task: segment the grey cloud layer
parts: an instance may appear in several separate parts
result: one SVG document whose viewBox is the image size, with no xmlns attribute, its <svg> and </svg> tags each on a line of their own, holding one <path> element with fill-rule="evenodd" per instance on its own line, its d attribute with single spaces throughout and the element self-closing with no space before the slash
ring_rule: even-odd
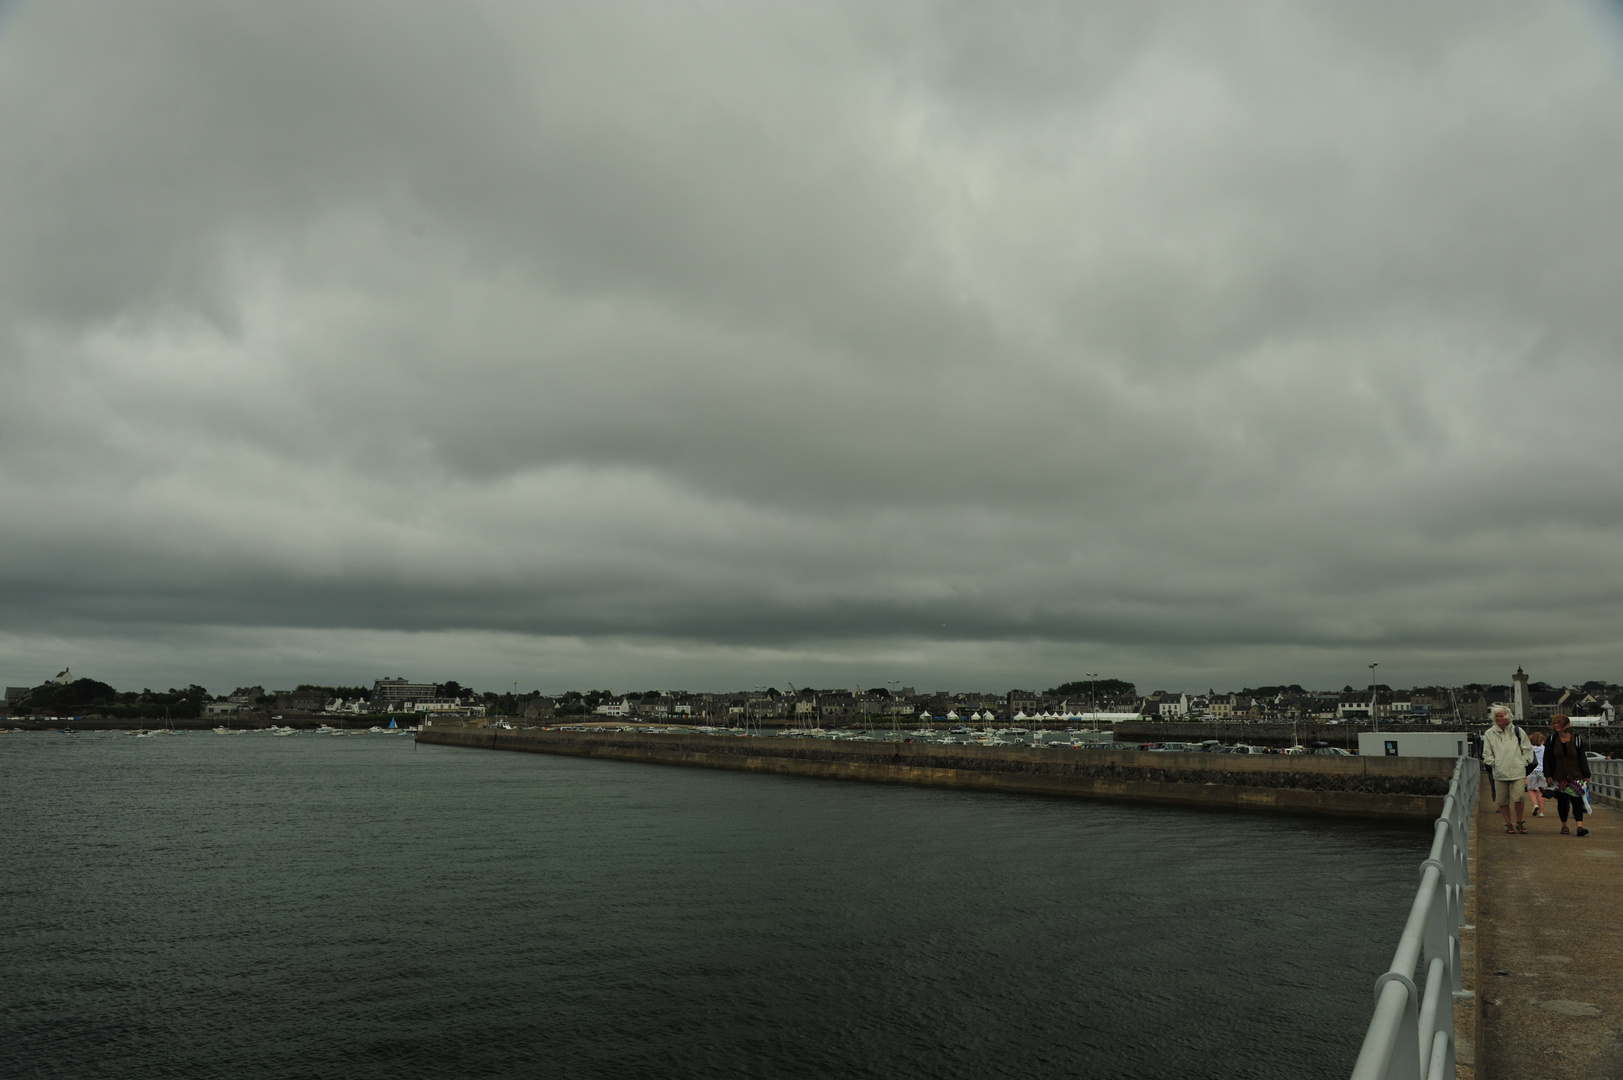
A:
<svg viewBox="0 0 1623 1080">
<path fill-rule="evenodd" d="M 20 5 L 0 25 L 0 585 L 4 628 L 99 644 L 208 626 L 319 637 L 342 629 L 460 633 L 591 641 L 634 666 L 667 645 L 706 671 L 747 670 L 749 648 L 859 655 L 876 641 L 922 676 L 962 671 L 962 646 L 1111 655 L 1142 677 L 1254 669 L 1256 650 L 1314 650 L 1330 668 L 1371 650 L 1441 656 L 1616 655 L 1620 569 L 1619 389 L 1623 51 L 1610 13 L 1582 6 L 1039 5 L 994 13 L 982 5 L 259 5 Z"/>
</svg>

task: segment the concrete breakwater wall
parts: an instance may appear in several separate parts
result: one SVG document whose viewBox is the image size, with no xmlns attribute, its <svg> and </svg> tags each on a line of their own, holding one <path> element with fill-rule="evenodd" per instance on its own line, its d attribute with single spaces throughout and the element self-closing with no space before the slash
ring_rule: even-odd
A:
<svg viewBox="0 0 1623 1080">
<path fill-rule="evenodd" d="M 932 744 L 694 735 L 644 735 L 632 733 L 433 727 L 415 735 L 419 743 L 458 747 L 506 750 L 837 779 L 916 784 L 983 791 L 1089 798 L 1220 809 L 1239 809 L 1431 822 L 1438 816 L 1454 764 L 1452 759 L 1220 755 L 1126 751 L 976 747 Z"/>
</svg>

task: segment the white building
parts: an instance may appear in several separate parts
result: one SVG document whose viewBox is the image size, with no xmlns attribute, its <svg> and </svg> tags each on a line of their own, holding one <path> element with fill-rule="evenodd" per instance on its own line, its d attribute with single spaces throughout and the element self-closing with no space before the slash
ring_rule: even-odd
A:
<svg viewBox="0 0 1623 1080">
<path fill-rule="evenodd" d="M 1466 752 L 1468 738 L 1465 732 L 1360 732 L 1359 737 L 1359 756 L 1400 756 L 1457 758 Z"/>
</svg>

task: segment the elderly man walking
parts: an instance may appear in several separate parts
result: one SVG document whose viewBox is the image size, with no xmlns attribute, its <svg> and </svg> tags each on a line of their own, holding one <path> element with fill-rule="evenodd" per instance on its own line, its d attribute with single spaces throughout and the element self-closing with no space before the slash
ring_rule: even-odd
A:
<svg viewBox="0 0 1623 1080">
<path fill-rule="evenodd" d="M 1536 761 L 1533 748 L 1525 732 L 1512 723 L 1510 710 L 1502 705 L 1493 710 L 1493 723 L 1483 737 L 1483 761 L 1491 771 L 1497 804 L 1504 819 L 1507 834 L 1528 832 L 1523 820 L 1526 796 L 1526 777 L 1529 765 Z M 1513 825 L 1510 806 L 1515 803 L 1515 821 Z"/>
</svg>

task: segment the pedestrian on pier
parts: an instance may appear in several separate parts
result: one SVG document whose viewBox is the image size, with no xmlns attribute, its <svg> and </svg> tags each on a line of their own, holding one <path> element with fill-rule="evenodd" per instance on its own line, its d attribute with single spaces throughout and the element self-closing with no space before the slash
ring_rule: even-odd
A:
<svg viewBox="0 0 1623 1080">
<path fill-rule="evenodd" d="M 1544 793 L 1548 786 L 1543 768 L 1545 749 L 1545 738 L 1543 732 L 1530 732 L 1528 737 L 1532 744 L 1535 756 L 1534 770 L 1527 776 L 1528 796 L 1533 805 L 1532 816 L 1545 817 L 1543 810 L 1546 801 Z"/>
<path fill-rule="evenodd" d="M 1512 722 L 1509 707 L 1497 706 L 1492 713 L 1493 723 L 1483 736 L 1483 763 L 1489 767 L 1496 801 L 1504 820 L 1507 834 L 1526 834 L 1527 830 L 1523 819 L 1526 799 L 1526 778 L 1536 760 L 1531 743 L 1524 732 Z M 1515 804 L 1515 820 L 1513 825 L 1510 807 Z"/>
<path fill-rule="evenodd" d="M 1558 714 L 1551 719 L 1552 732 L 1545 751 L 1545 774 L 1554 791 L 1561 823 L 1560 834 L 1568 834 L 1568 812 L 1572 811 L 1577 836 L 1587 836 L 1589 831 L 1583 824 L 1586 797 L 1586 783 L 1590 776 L 1590 768 L 1581 740 L 1572 732 L 1569 719 L 1564 715 Z"/>
</svg>

